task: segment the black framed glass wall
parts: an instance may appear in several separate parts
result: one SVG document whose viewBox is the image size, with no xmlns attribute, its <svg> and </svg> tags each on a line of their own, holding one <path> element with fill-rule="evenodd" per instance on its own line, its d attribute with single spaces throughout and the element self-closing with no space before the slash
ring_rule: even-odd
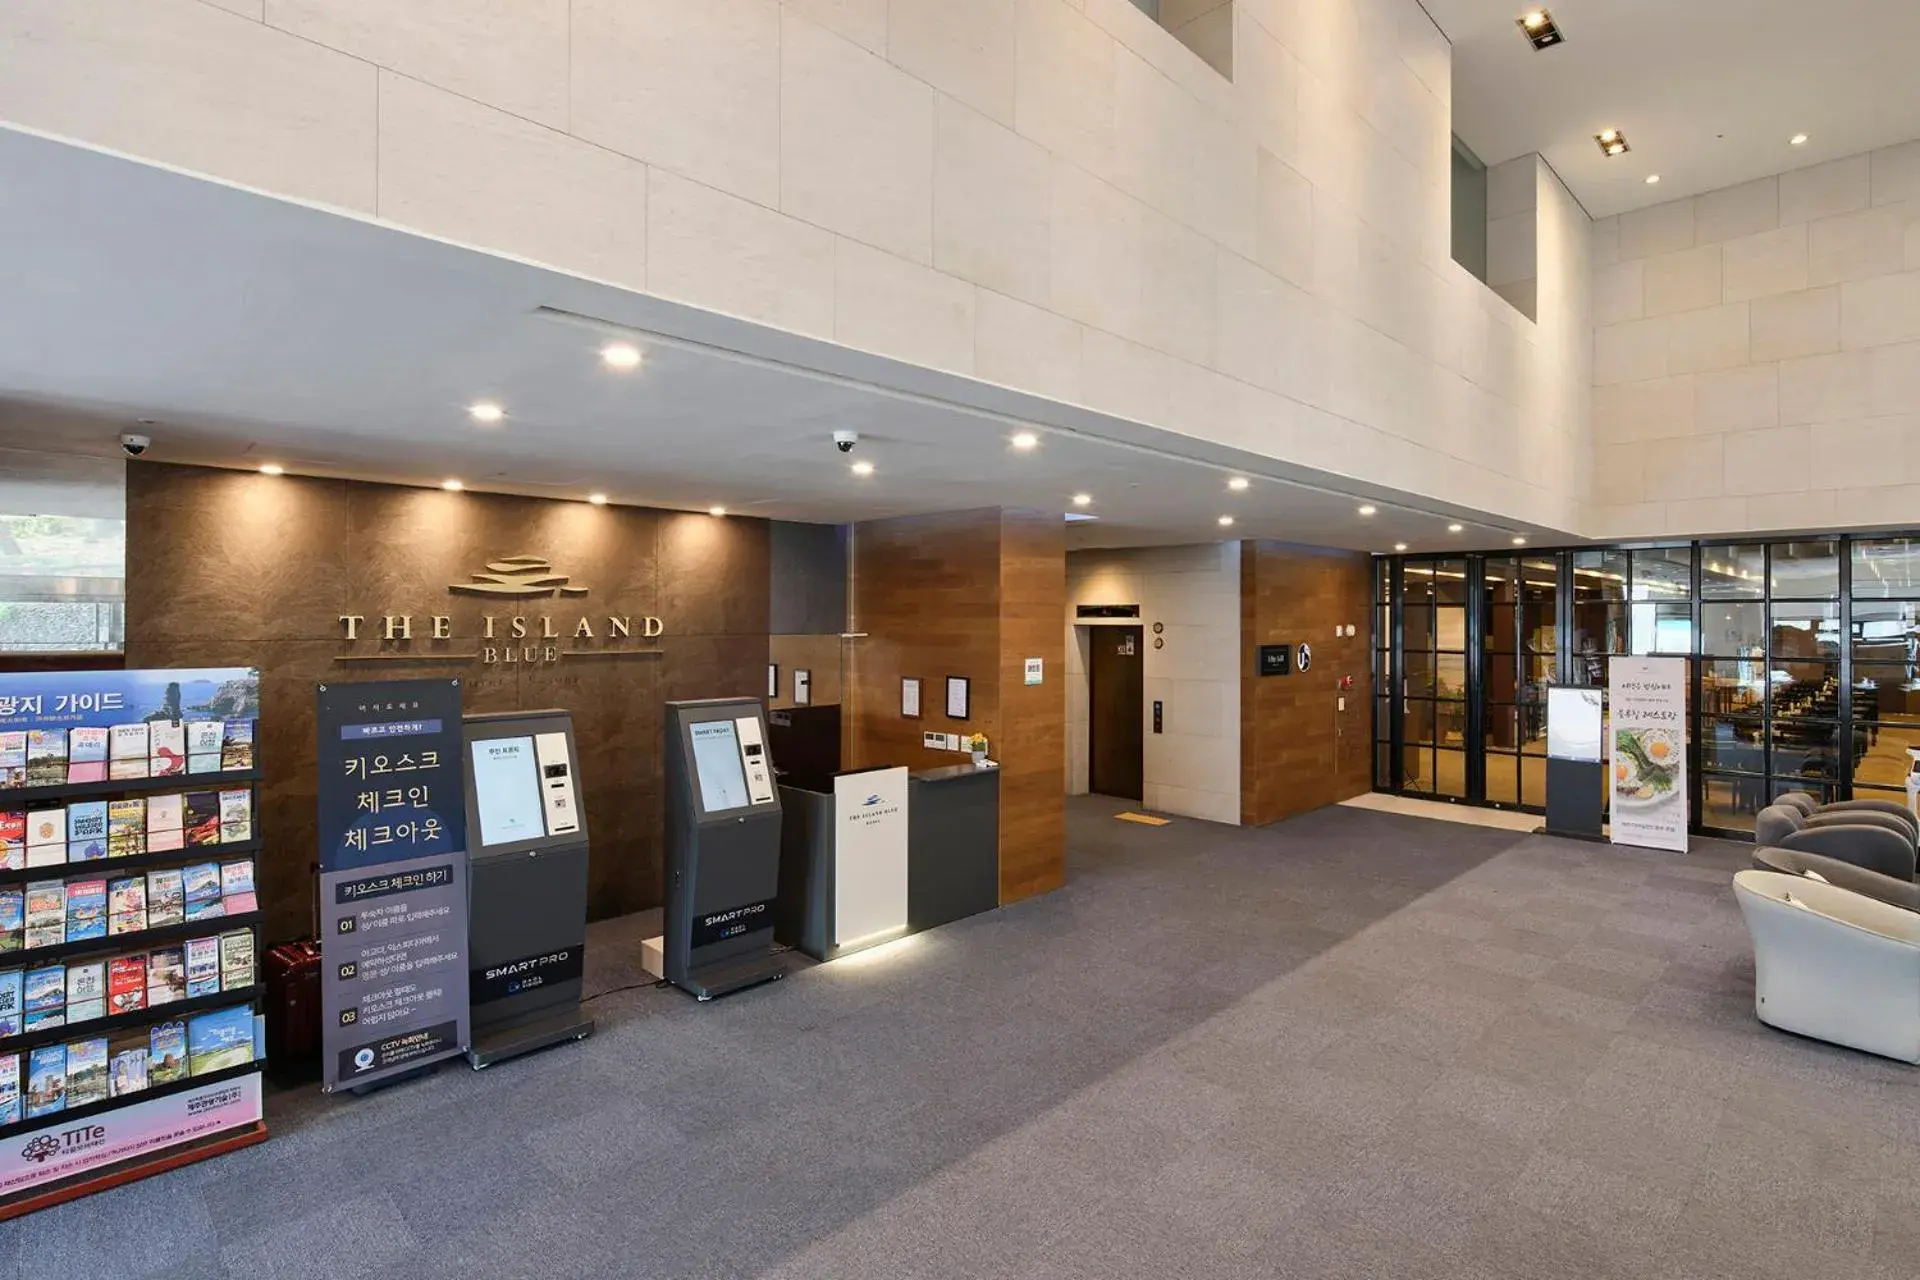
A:
<svg viewBox="0 0 1920 1280">
<path fill-rule="evenodd" d="M 1786 789 L 1807 789 L 1824 801 L 1858 793 L 1902 797 L 1910 747 L 1920 750 L 1920 535 L 1583 548 L 1530 554 L 1381 558 L 1376 623 L 1376 787 L 1500 807 L 1539 809 L 1544 805 L 1544 689 L 1553 680 L 1602 686 L 1608 657 L 1624 654 L 1686 658 L 1693 825 L 1704 831 L 1748 832 L 1759 809 Z"/>
</svg>

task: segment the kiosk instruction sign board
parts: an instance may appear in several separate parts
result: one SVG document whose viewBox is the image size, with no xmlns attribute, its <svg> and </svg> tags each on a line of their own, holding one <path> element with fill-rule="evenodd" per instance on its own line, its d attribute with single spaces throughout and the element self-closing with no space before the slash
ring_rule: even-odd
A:
<svg viewBox="0 0 1920 1280">
<path fill-rule="evenodd" d="M 463 728 L 458 680 L 413 680 L 321 685 L 318 692 L 319 827 L 324 1087 L 359 1086 L 465 1050 L 469 1040 L 466 819 L 462 756 Z"/>
<path fill-rule="evenodd" d="M 1688 848 L 1688 785 L 1686 773 L 1685 708 L 1686 661 L 1679 658 L 1615 658 L 1609 664 L 1610 731 L 1608 736 L 1612 842 L 1682 852 Z"/>
</svg>

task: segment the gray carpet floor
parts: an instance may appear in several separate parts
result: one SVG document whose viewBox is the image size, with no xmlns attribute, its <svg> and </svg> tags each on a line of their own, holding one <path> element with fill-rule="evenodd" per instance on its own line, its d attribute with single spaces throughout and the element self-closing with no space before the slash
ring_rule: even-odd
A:
<svg viewBox="0 0 1920 1280">
<path fill-rule="evenodd" d="M 831 964 L 708 1006 L 647 986 L 598 999 L 594 1039 L 478 1073 L 454 1069 L 359 1100 L 294 1091 L 270 1102 L 271 1142 L 0 1227 L 0 1273 L 28 1277 L 1002 1277 L 1387 1277 L 1540 1278 L 1911 1277 L 1920 1265 L 1920 1072 L 1765 1029 L 1753 1019 L 1751 954 L 1727 882 L 1747 850 L 1706 841 L 1681 858 L 1337 807 L 1264 830 L 1121 824 L 1106 800 L 1072 802 L 1070 885 L 1055 894 L 924 935 L 881 959 Z M 635 980 L 635 927 L 612 921 L 593 934 L 597 989 Z"/>
</svg>

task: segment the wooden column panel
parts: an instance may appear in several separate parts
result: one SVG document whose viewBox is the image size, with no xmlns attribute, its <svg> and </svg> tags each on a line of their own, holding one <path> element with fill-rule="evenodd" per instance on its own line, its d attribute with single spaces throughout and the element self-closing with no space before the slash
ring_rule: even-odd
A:
<svg viewBox="0 0 1920 1280">
<path fill-rule="evenodd" d="M 1064 525 L 1059 516 L 991 508 L 861 523 L 853 531 L 853 629 L 866 635 L 848 645 L 848 767 L 904 765 L 916 770 L 959 763 L 964 757 L 924 747 L 923 733 L 985 733 L 1001 766 L 1001 899 L 1006 903 L 1059 886 L 1064 877 L 1064 634 L 1059 623 L 1065 608 Z M 964 721 L 946 716 L 946 678 L 952 674 L 970 680 L 970 713 Z M 900 715 L 900 681 L 912 676 L 922 681 L 922 717 L 910 720 Z M 1023 683 L 1024 659 L 1042 657 L 1046 680 L 1031 688 Z"/>
<path fill-rule="evenodd" d="M 1366 554 L 1281 543 L 1248 541 L 1242 544 L 1241 815 L 1245 825 L 1263 825 L 1370 791 L 1372 687 L 1369 614 L 1373 582 L 1371 558 Z M 1260 677 L 1257 652 L 1261 645 L 1309 643 L 1313 662 L 1308 672 Z M 1335 638 L 1335 627 L 1351 624 L 1356 629 L 1353 637 Z M 1342 676 L 1353 676 L 1354 688 L 1339 690 Z"/>
</svg>

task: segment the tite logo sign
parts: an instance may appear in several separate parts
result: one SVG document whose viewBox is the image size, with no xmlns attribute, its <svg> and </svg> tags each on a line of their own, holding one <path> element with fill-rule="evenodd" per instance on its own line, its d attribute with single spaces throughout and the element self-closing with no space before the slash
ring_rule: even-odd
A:
<svg viewBox="0 0 1920 1280">
<path fill-rule="evenodd" d="M 107 1132 L 105 1125 L 82 1125 L 63 1131 L 59 1135 L 43 1134 L 31 1140 L 21 1148 L 20 1156 L 37 1164 L 43 1163 L 57 1155 L 76 1151 L 104 1143 Z"/>
<path fill-rule="evenodd" d="M 573 652 L 618 653 L 619 649 L 578 650 L 562 647 L 561 641 L 604 640 L 657 639 L 664 633 L 664 621 L 654 616 L 608 615 L 559 618 L 551 614 L 500 615 L 488 614 L 482 616 L 481 646 L 474 655 L 484 664 L 550 664 Z M 520 554 L 487 563 L 484 569 L 471 574 L 468 582 L 450 584 L 450 595 L 506 599 L 583 598 L 590 589 L 572 583 L 568 575 L 556 573 L 547 558 Z M 455 639 L 451 615 L 398 613 L 377 615 L 339 614 L 345 642 L 360 641 L 363 629 L 389 644 L 416 640 L 446 641 Z"/>
</svg>

